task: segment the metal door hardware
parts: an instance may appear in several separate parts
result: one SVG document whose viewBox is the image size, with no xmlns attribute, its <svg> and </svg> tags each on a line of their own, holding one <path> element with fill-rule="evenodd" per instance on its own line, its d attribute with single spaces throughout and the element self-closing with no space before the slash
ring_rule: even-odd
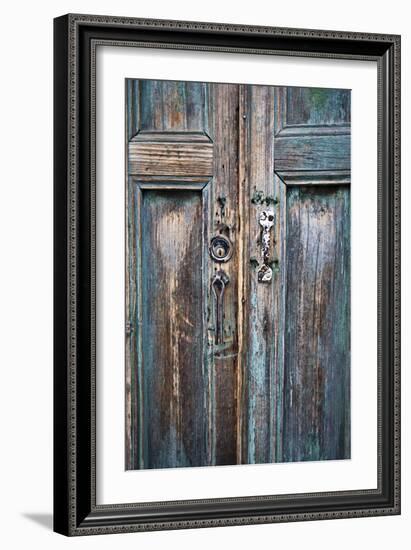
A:
<svg viewBox="0 0 411 550">
<path fill-rule="evenodd" d="M 220 270 L 215 275 L 212 280 L 211 285 L 215 300 L 215 344 L 222 344 L 224 340 L 224 298 L 225 288 L 229 281 L 229 277 L 224 271 Z"/>
<path fill-rule="evenodd" d="M 261 250 L 262 262 L 263 262 L 258 271 L 258 282 L 271 282 L 273 273 L 271 268 L 268 264 L 269 260 L 270 243 L 271 243 L 270 231 L 274 224 L 274 214 L 273 210 L 265 210 L 260 213 L 259 222 L 262 228 L 261 243 Z"/>
<path fill-rule="evenodd" d="M 210 246 L 210 254 L 213 259 L 218 262 L 227 262 L 231 258 L 232 254 L 232 246 L 229 240 L 225 237 L 220 235 L 212 238 Z"/>
</svg>

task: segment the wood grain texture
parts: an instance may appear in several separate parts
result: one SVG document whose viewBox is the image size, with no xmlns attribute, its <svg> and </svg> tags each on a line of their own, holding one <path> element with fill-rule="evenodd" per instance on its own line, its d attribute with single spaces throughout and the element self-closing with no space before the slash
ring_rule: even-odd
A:
<svg viewBox="0 0 411 550">
<path fill-rule="evenodd" d="M 246 181 L 246 199 L 248 222 L 248 233 L 245 237 L 246 256 L 248 260 L 246 268 L 246 284 L 244 296 L 247 315 L 246 333 L 241 336 L 246 340 L 243 382 L 243 394 L 242 413 L 243 417 L 242 462 L 250 463 L 273 462 L 275 455 L 276 409 L 276 391 L 277 377 L 274 347 L 275 338 L 274 295 L 274 284 L 259 283 L 257 275 L 258 267 L 261 263 L 262 231 L 259 221 L 260 212 L 269 208 L 275 211 L 277 200 L 274 187 L 274 88 L 263 86 L 240 86 L 243 97 L 241 118 L 244 135 L 244 148 L 242 152 L 242 161 L 245 165 Z M 269 259 L 273 268 L 275 257 L 273 239 Z M 274 228 L 270 231 L 274 237 Z"/>
<path fill-rule="evenodd" d="M 290 87 L 287 90 L 286 126 L 295 125 L 315 125 L 319 126 L 342 125 L 346 125 L 350 123 L 351 117 L 350 90 L 340 90 L 321 88 L 312 88 Z"/>
<path fill-rule="evenodd" d="M 202 337 L 202 286 L 197 283 L 201 281 L 202 261 L 202 206 L 201 193 L 197 191 L 142 191 L 142 301 L 143 305 L 141 330 L 142 340 L 144 455 L 144 468 L 159 468 L 203 465 L 206 461 L 204 431 L 204 381 L 202 375 L 203 342 Z"/>
<path fill-rule="evenodd" d="M 287 195 L 287 267 L 288 275 L 285 303 L 286 315 L 284 370 L 285 374 L 284 401 L 283 461 L 316 460 L 346 458 L 350 456 L 350 436 L 349 413 L 350 379 L 349 357 L 350 343 L 350 238 L 349 189 L 345 187 L 315 188 L 289 188 Z"/>
<path fill-rule="evenodd" d="M 284 320 L 278 347 L 283 348 L 283 396 L 278 400 L 277 461 L 290 461 L 350 458 L 350 178 L 350 91 L 330 90 L 318 95 L 318 90 L 303 90 L 278 87 L 276 91 L 275 132 L 275 168 L 282 190 L 279 206 L 282 214 L 280 229 L 281 249 L 282 307 L 277 312 Z"/>
<path fill-rule="evenodd" d="M 139 80 L 140 94 L 139 104 L 141 109 L 140 129 L 147 131 L 166 131 L 170 132 L 193 131 L 205 131 L 208 126 L 208 116 L 207 101 L 208 85 L 204 83 L 175 81 Z"/>
<path fill-rule="evenodd" d="M 304 134 L 300 136 L 282 137 L 276 138 L 275 171 L 305 170 L 346 170 L 350 165 L 350 136 L 345 134 L 333 136 L 312 136 Z"/>
<path fill-rule="evenodd" d="M 213 144 L 209 143 L 159 142 L 130 142 L 128 155 L 129 161 L 129 174 L 134 175 L 150 174 L 174 176 L 202 176 L 206 175 L 211 176 L 213 172 Z"/>
<path fill-rule="evenodd" d="M 332 90 L 313 88 L 294 88 L 276 87 L 275 171 L 327 171 L 350 170 L 351 159 L 350 138 L 350 90 Z"/>
<path fill-rule="evenodd" d="M 286 185 L 290 186 L 295 185 L 313 185 L 317 186 L 326 185 L 343 185 L 341 184 L 349 185 L 351 182 L 351 174 L 350 170 L 304 170 L 300 171 L 296 170 L 290 171 L 277 171 L 276 173 Z"/>
<path fill-rule="evenodd" d="M 133 142 L 160 142 L 164 143 L 173 142 L 178 142 L 182 143 L 187 142 L 194 143 L 192 142 L 209 143 L 212 142 L 210 138 L 205 132 L 183 131 L 174 132 L 166 131 L 162 131 L 152 132 L 141 130 L 130 140 Z"/>
<path fill-rule="evenodd" d="M 209 344 L 212 361 L 209 367 L 211 374 L 210 384 L 212 389 L 211 394 L 212 400 L 210 404 L 212 417 L 211 435 L 212 447 L 212 464 L 223 465 L 236 463 L 238 438 L 237 429 L 238 327 L 238 221 L 238 118 L 239 90 L 237 85 L 214 84 L 209 86 L 213 103 L 212 136 L 214 144 L 214 165 L 210 219 L 210 236 L 222 234 L 232 243 L 233 254 L 229 262 L 222 265 L 208 260 L 209 267 L 207 277 L 209 282 L 218 269 L 222 268 L 230 280 L 226 288 L 224 299 L 224 343 L 215 345 L 216 313 L 214 298 L 210 297 L 209 305 L 212 323 L 210 333 Z"/>
<path fill-rule="evenodd" d="M 140 120 L 140 81 L 133 79 L 126 79 L 125 82 L 126 106 L 126 137 L 127 143 L 136 135 L 139 130 Z"/>
<path fill-rule="evenodd" d="M 276 383 L 276 391 L 275 396 L 276 400 L 275 415 L 275 462 L 283 462 L 284 395 L 284 368 L 285 346 L 286 316 L 285 299 L 286 295 L 287 283 L 290 274 L 287 267 L 286 257 L 287 251 L 287 190 L 288 188 L 277 174 L 275 174 L 274 181 L 275 195 L 278 201 L 276 209 L 274 241 L 275 275 L 273 282 L 274 302 L 273 317 L 274 315 L 274 332 L 273 349 L 275 361 Z"/>
<path fill-rule="evenodd" d="M 127 266 L 126 286 L 129 294 L 126 301 L 128 325 L 126 352 L 126 423 L 129 442 L 126 446 L 126 468 L 159 468 L 206 465 L 211 462 L 209 416 L 210 399 L 206 371 L 209 351 L 206 345 L 208 329 L 205 311 L 209 290 L 209 281 L 203 280 L 203 268 L 208 249 L 205 241 L 209 194 L 207 189 L 213 169 L 208 168 L 213 163 L 212 144 L 205 130 L 208 126 L 209 99 L 205 84 L 183 86 L 174 82 L 128 80 L 126 84 L 127 96 L 128 181 L 127 204 L 128 209 Z"/>
<path fill-rule="evenodd" d="M 169 81 L 127 81 L 127 106 L 128 178 L 127 289 L 126 309 L 131 328 L 126 336 L 126 468 L 135 469 L 349 458 L 350 454 L 349 217 L 350 153 L 349 96 L 328 90 L 322 102 L 311 93 L 294 91 L 281 87 L 223 84 L 180 83 Z M 262 229 L 258 219 L 264 210 L 272 210 L 274 218 L 266 260 L 274 275 L 269 283 L 258 282 L 258 270 L 262 262 Z M 219 263 L 209 255 L 210 241 L 218 235 L 227 239 L 233 251 L 228 262 Z M 218 310 L 212 281 L 221 271 L 228 282 Z"/>
</svg>

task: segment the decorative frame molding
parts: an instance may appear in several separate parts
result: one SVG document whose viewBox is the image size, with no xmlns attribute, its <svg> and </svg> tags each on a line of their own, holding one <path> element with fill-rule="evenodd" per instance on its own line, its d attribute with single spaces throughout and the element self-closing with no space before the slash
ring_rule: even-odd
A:
<svg viewBox="0 0 411 550">
<path fill-rule="evenodd" d="M 68 536 L 126 532 L 387 515 L 400 514 L 400 36 L 391 35 L 143 19 L 70 14 L 54 19 L 55 84 L 54 199 L 55 284 L 54 383 L 54 530 Z M 378 65 L 378 487 L 373 490 L 147 503 L 142 504 L 96 505 L 95 388 L 95 299 L 95 245 L 96 241 L 95 208 L 95 117 L 96 47 L 101 44 L 120 46 L 148 47 L 375 61 Z M 292 185 L 292 178 L 280 171 L 278 175 L 285 182 Z"/>
</svg>

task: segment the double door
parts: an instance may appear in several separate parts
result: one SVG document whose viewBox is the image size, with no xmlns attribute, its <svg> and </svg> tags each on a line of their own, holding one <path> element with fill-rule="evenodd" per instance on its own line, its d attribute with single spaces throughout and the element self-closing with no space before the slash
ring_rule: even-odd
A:
<svg viewBox="0 0 411 550">
<path fill-rule="evenodd" d="M 126 227 L 126 467 L 130 469 L 239 464 L 350 458 L 350 91 L 339 90 L 145 80 L 126 80 L 126 142 L 127 160 Z"/>
</svg>

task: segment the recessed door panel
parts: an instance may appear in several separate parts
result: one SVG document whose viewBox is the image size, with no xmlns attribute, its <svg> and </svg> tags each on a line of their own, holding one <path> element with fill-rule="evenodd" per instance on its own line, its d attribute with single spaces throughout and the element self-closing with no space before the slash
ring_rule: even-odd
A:
<svg viewBox="0 0 411 550">
<path fill-rule="evenodd" d="M 139 81 L 140 94 L 139 107 L 141 111 L 141 130 L 145 132 L 203 132 L 207 126 L 207 100 L 208 84 L 203 83 L 150 80 Z"/>
<path fill-rule="evenodd" d="M 201 465 L 205 458 L 204 380 L 202 374 L 203 350 L 203 336 L 202 239 L 202 197 L 199 191 L 165 191 L 143 190 L 141 210 L 141 283 L 142 323 L 140 328 L 142 344 L 143 403 L 141 412 L 144 420 L 146 444 L 143 449 L 143 464 L 149 468 L 161 468 L 174 465 L 185 466 Z"/>
<path fill-rule="evenodd" d="M 287 284 L 285 301 L 284 376 L 284 396 L 283 461 L 318 460 L 350 457 L 348 404 L 350 392 L 349 377 L 350 346 L 349 333 L 350 309 L 350 236 L 349 189 L 345 186 L 313 187 L 296 186 L 287 188 L 287 245 L 286 250 Z"/>
<path fill-rule="evenodd" d="M 350 105 L 350 90 L 336 90 L 320 88 L 302 88 L 294 87 L 287 89 L 287 101 L 286 126 L 301 125 L 322 126 L 345 125 L 349 125 L 351 112 Z"/>
</svg>

